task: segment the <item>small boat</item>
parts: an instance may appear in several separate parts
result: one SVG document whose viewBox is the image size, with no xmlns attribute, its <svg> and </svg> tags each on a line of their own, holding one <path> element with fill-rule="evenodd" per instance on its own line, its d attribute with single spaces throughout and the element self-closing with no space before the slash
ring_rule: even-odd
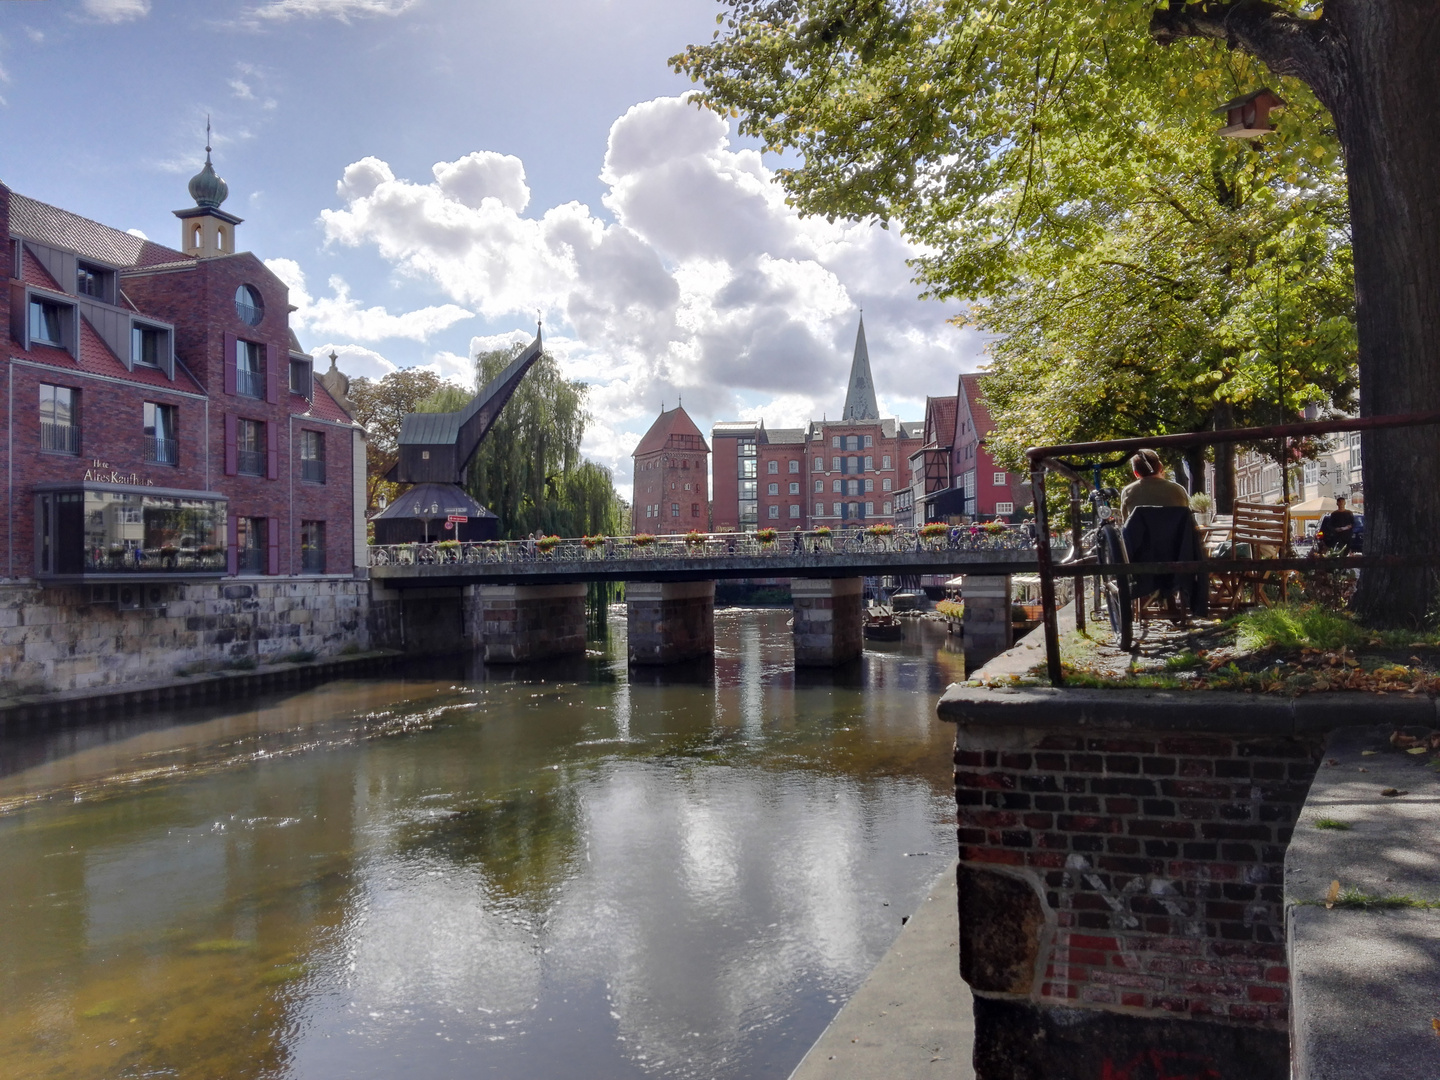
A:
<svg viewBox="0 0 1440 1080">
<path fill-rule="evenodd" d="M 866 611 L 863 627 L 863 634 L 865 638 L 882 641 L 897 641 L 903 638 L 903 626 L 891 610 L 883 608 L 873 607 Z"/>
</svg>

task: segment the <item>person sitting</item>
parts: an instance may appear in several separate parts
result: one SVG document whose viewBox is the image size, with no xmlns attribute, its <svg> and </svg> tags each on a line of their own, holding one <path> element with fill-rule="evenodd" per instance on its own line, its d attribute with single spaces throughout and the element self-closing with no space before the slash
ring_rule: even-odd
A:
<svg viewBox="0 0 1440 1080">
<path fill-rule="evenodd" d="M 1336 496 L 1336 510 L 1328 513 L 1322 518 L 1316 534 L 1316 550 L 1320 555 L 1332 551 L 1348 552 L 1353 548 L 1355 525 L 1355 514 L 1347 508 L 1346 496 Z"/>
<path fill-rule="evenodd" d="M 1189 507 L 1189 495 L 1184 487 L 1165 478 L 1165 469 L 1157 453 L 1150 449 L 1141 449 L 1131 459 L 1132 472 L 1137 479 L 1122 490 L 1120 504 L 1120 521 L 1125 524 L 1134 508 L 1140 506 Z"/>
</svg>

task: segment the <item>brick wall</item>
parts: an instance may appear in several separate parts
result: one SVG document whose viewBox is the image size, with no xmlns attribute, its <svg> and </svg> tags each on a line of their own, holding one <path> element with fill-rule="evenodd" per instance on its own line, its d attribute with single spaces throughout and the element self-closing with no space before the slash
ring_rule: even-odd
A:
<svg viewBox="0 0 1440 1080">
<path fill-rule="evenodd" d="M 1284 1030 L 1288 999 L 1282 900 L 1283 854 L 1318 761 L 1320 739 L 1182 735 L 1131 735 L 1043 735 L 1026 751 L 957 747 L 955 758 L 961 858 L 967 865 L 1024 868 L 1040 890 L 1054 929 L 1034 1000 L 1214 1019 Z"/>
</svg>

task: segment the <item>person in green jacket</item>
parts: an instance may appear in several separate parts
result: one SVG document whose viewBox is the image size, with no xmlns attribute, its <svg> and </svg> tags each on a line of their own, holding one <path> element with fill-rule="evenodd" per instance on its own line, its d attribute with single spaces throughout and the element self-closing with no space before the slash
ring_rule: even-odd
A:
<svg viewBox="0 0 1440 1080">
<path fill-rule="evenodd" d="M 1166 479 L 1164 466 L 1156 451 L 1149 449 L 1141 449 L 1131 459 L 1132 470 L 1137 479 L 1121 491 L 1120 518 L 1122 525 L 1136 506 L 1162 506 L 1189 507 L 1189 494 L 1181 485 Z"/>
</svg>

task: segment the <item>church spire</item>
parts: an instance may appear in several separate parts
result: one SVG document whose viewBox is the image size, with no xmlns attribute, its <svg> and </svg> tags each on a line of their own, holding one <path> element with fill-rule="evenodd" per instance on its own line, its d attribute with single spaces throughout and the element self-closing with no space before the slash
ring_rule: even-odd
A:
<svg viewBox="0 0 1440 1080">
<path fill-rule="evenodd" d="M 876 421 L 880 420 L 870 367 L 862 314 L 857 335 L 854 354 L 841 421 Z"/>
</svg>

